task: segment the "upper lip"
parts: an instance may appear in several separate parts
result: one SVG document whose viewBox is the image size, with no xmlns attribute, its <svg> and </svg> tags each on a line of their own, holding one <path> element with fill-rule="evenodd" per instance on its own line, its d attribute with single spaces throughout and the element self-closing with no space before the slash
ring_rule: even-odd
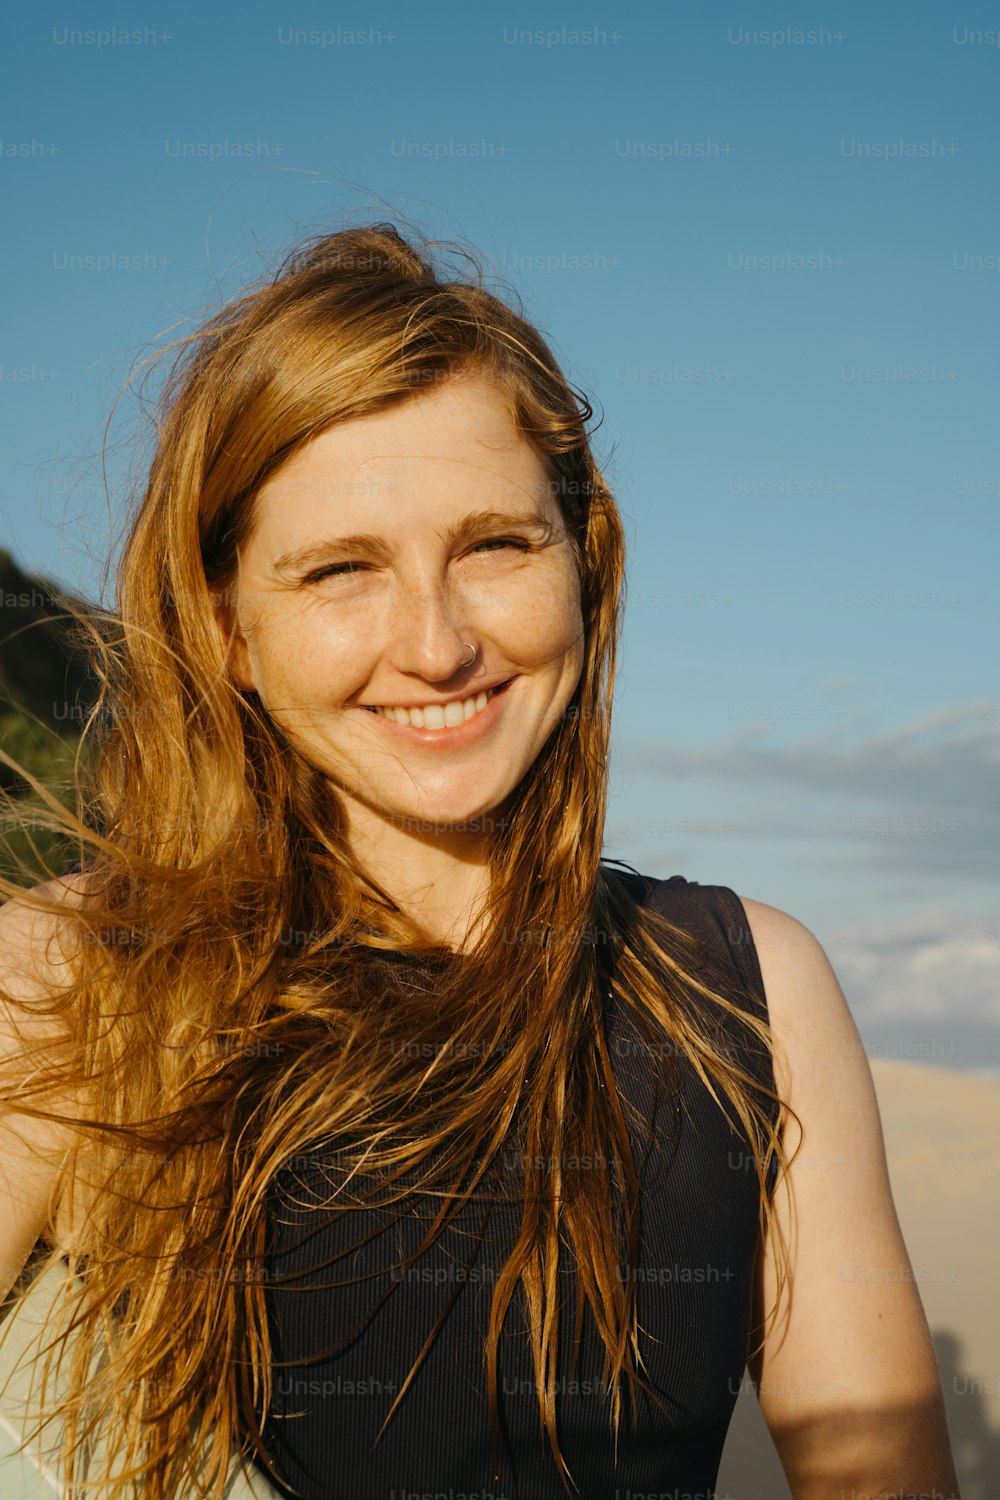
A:
<svg viewBox="0 0 1000 1500">
<path fill-rule="evenodd" d="M 464 689 L 449 696 L 426 700 L 414 700 L 403 697 L 375 702 L 361 703 L 357 706 L 368 708 L 387 707 L 425 708 L 429 706 L 439 705 L 443 707 L 452 702 L 462 702 L 483 692 L 504 684 L 513 679 L 509 676 L 478 679 Z"/>
</svg>

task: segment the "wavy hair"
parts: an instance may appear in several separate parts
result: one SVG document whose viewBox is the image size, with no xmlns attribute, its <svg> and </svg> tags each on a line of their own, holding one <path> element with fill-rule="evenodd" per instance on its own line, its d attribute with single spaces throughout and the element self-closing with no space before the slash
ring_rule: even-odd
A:
<svg viewBox="0 0 1000 1500">
<path fill-rule="evenodd" d="M 106 1442 L 102 1491 L 169 1500 L 187 1487 L 219 1500 L 234 1447 L 265 1459 L 272 1382 L 265 1296 L 265 1206 L 282 1166 L 322 1144 L 351 1164 L 337 1210 L 368 1202 L 364 1181 L 441 1200 L 428 1242 L 487 1180 L 502 1148 L 516 1142 L 524 1169 L 521 1229 L 494 1286 L 485 1346 L 491 1438 L 496 1453 L 498 1342 L 518 1287 L 527 1313 L 541 1421 L 564 1484 L 574 1482 L 558 1440 L 556 1404 L 560 1258 L 573 1249 L 578 1325 L 588 1303 L 604 1345 L 610 1424 L 619 1431 L 623 1382 L 642 1382 L 632 1267 L 638 1252 L 638 1176 L 604 1030 L 603 1001 L 610 986 L 647 1029 L 655 1055 L 687 1060 L 754 1154 L 763 1231 L 772 1223 L 767 1169 L 785 1165 L 775 1094 L 742 1068 L 719 1038 L 722 1021 L 770 1050 L 768 1025 L 697 978 L 693 939 L 635 901 L 602 859 L 613 680 L 623 601 L 625 550 L 621 517 L 589 446 L 590 404 L 568 384 L 547 344 L 462 247 L 414 245 L 383 223 L 311 239 L 266 280 L 181 341 L 158 402 L 156 450 L 123 547 L 115 608 L 93 615 L 87 639 L 102 690 L 85 734 L 76 813 L 35 782 L 53 828 L 73 837 L 84 870 L 60 893 L 20 892 L 24 902 L 50 914 L 69 976 L 42 1007 L 62 1039 L 58 1050 L 24 1034 L 33 1062 L 3 1094 L 7 1109 L 68 1121 L 73 1133 L 59 1194 L 73 1233 L 48 1253 L 68 1259 L 72 1278 L 47 1354 L 61 1372 L 65 1474 L 77 1484 L 98 1429 Z M 574 548 L 580 580 L 586 658 L 571 704 L 516 791 L 510 816 L 486 830 L 490 877 L 482 934 L 465 953 L 437 944 L 355 865 L 336 791 L 229 671 L 215 607 L 233 584 L 261 485 L 307 442 L 333 425 L 419 397 L 431 382 L 459 372 L 487 376 L 505 396 L 516 427 L 542 457 Z M 405 981 L 385 950 L 414 956 Z M 54 1112 L 54 1093 L 78 1102 Z"/>
</svg>

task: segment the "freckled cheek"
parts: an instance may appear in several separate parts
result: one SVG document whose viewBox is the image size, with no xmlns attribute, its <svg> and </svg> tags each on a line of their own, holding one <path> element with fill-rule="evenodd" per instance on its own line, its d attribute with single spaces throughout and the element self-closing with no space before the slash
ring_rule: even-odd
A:
<svg viewBox="0 0 1000 1500">
<path fill-rule="evenodd" d="M 575 576 L 558 575 L 548 581 L 544 588 L 534 587 L 521 592 L 513 591 L 491 633 L 506 656 L 522 665 L 535 666 L 554 661 L 575 650 L 583 629 L 578 587 Z M 489 629 L 488 623 L 483 621 L 484 628 Z"/>
<path fill-rule="evenodd" d="M 307 620 L 300 620 L 261 633 L 254 643 L 258 677 L 264 687 L 261 694 L 266 706 L 323 707 L 343 700 L 355 691 L 369 669 L 369 655 L 372 651 L 372 632 L 343 622 L 336 624 L 315 615 Z"/>
<path fill-rule="evenodd" d="M 540 612 L 534 615 L 522 615 L 515 630 L 508 631 L 501 639 L 500 645 L 505 656 L 523 667 L 537 667 L 549 663 L 556 664 L 573 651 L 580 634 L 580 624 L 575 625 L 561 613 L 549 616 Z"/>
</svg>

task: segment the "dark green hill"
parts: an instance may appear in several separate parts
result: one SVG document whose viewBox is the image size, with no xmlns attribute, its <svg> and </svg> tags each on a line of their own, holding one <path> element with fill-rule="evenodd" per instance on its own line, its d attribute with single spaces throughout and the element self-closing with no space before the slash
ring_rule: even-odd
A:
<svg viewBox="0 0 1000 1500">
<path fill-rule="evenodd" d="M 76 732 L 95 696 L 84 653 L 68 637 L 73 622 L 66 618 L 65 598 L 82 608 L 82 601 L 74 600 L 49 581 L 23 572 L 8 552 L 0 548 L 0 714 L 13 707 L 61 731 L 75 724 Z"/>
<path fill-rule="evenodd" d="M 75 623 L 67 614 L 68 602 L 83 608 L 81 601 L 71 599 L 58 586 L 21 570 L 8 552 L 0 548 L 0 747 L 44 785 L 73 806 L 73 765 L 81 727 L 97 695 L 84 649 L 71 638 Z M 17 799 L 16 808 L 9 803 L 0 820 L 0 871 L 19 880 L 24 869 L 40 877 L 44 872 L 38 853 L 58 867 L 66 864 L 65 849 L 57 838 L 38 827 L 31 835 L 39 852 L 34 852 L 21 824 L 24 816 L 30 818 L 36 801 L 30 787 L 10 768 L 0 763 L 0 788 Z"/>
</svg>

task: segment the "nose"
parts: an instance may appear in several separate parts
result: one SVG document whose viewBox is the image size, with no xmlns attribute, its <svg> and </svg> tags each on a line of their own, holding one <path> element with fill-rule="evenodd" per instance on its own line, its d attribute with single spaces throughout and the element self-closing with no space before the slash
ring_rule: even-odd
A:
<svg viewBox="0 0 1000 1500">
<path fill-rule="evenodd" d="M 445 682 L 457 675 L 463 665 L 470 665 L 468 645 L 473 642 L 472 626 L 463 622 L 445 583 L 399 581 L 397 585 L 387 654 L 397 671 L 430 682 Z"/>
</svg>

